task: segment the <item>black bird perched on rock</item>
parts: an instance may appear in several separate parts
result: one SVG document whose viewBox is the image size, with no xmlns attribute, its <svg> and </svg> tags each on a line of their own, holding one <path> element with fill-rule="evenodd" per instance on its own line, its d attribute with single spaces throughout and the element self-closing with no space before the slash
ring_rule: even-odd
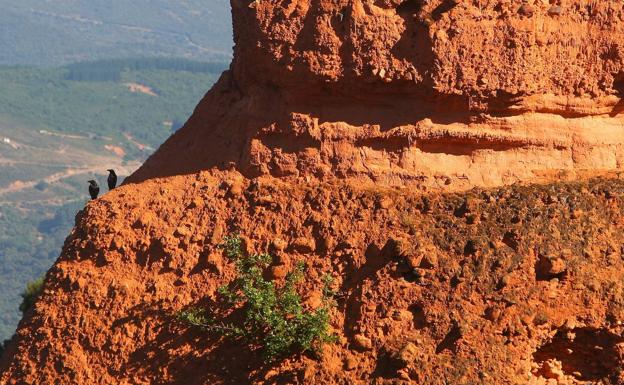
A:
<svg viewBox="0 0 624 385">
<path fill-rule="evenodd" d="M 94 180 L 90 180 L 88 181 L 89 185 L 89 192 L 92 200 L 94 200 L 98 197 L 100 190 L 98 183 Z"/>
<path fill-rule="evenodd" d="M 110 173 L 107 180 L 109 190 L 112 190 L 116 187 L 118 178 L 114 170 L 112 169 L 106 170 Z"/>
</svg>

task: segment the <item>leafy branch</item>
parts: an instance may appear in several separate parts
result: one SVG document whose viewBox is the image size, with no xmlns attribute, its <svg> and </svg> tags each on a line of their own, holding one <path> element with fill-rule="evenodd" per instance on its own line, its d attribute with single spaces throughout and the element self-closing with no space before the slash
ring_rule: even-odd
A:
<svg viewBox="0 0 624 385">
<path fill-rule="evenodd" d="M 243 338 L 250 343 L 260 345 L 268 362 L 291 353 L 311 352 L 319 354 L 324 344 L 334 342 L 335 338 L 330 331 L 330 313 L 335 304 L 331 287 L 331 277 L 327 276 L 323 278 L 324 287 L 321 306 L 313 310 L 305 309 L 297 289 L 298 284 L 303 280 L 306 268 L 304 263 L 297 264 L 295 268 L 287 274 L 284 284 L 278 288 L 273 281 L 266 281 L 263 276 L 264 269 L 268 267 L 272 259 L 269 254 L 258 254 L 246 255 L 242 251 L 242 241 L 238 236 L 226 237 L 221 246 L 228 258 L 234 261 L 238 277 L 229 285 L 221 287 L 218 292 L 225 301 L 233 307 L 244 309 L 245 316 L 240 325 L 219 323 L 204 310 L 193 308 L 179 313 L 177 318 L 188 324 L 226 337 Z"/>
</svg>

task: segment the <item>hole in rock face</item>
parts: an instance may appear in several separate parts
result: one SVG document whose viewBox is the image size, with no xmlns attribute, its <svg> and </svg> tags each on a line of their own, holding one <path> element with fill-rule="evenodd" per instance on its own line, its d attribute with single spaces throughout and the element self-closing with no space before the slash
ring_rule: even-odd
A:
<svg viewBox="0 0 624 385">
<path fill-rule="evenodd" d="M 475 255 L 477 253 L 478 249 L 477 242 L 473 240 L 468 240 L 466 244 L 465 245 L 464 250 L 463 252 L 465 256 Z"/>
<path fill-rule="evenodd" d="M 427 324 L 426 317 L 422 304 L 418 303 L 416 303 L 411 305 L 408 309 L 412 314 L 414 318 L 413 319 L 413 323 L 415 328 L 418 329 L 423 329 L 426 325 Z"/>
<path fill-rule="evenodd" d="M 560 258 L 556 258 L 549 256 L 539 255 L 535 265 L 535 272 L 537 281 L 548 281 L 554 279 L 565 280 L 567 273 L 565 262 Z"/>
<path fill-rule="evenodd" d="M 619 78 L 615 80 L 614 84 L 614 88 L 619 96 L 622 97 L 624 97 L 624 73 L 622 73 L 619 77 Z"/>
<path fill-rule="evenodd" d="M 404 0 L 396 9 L 397 14 L 402 14 L 407 15 L 412 14 L 416 14 L 421 10 L 422 6 L 421 0 Z"/>
<path fill-rule="evenodd" d="M 378 376 L 387 379 L 391 379 L 396 377 L 396 373 L 402 366 L 401 361 L 394 357 L 388 352 L 382 352 L 377 359 L 375 370 L 373 375 L 376 377 Z"/>
<path fill-rule="evenodd" d="M 613 87 L 616 91 L 616 95 L 622 99 L 619 102 L 614 108 L 611 113 L 612 117 L 613 116 L 620 114 L 624 111 L 624 71 L 619 73 L 615 77 Z"/>
<path fill-rule="evenodd" d="M 623 338 L 604 329 L 584 328 L 559 330 L 550 342 L 544 345 L 533 354 L 533 359 L 538 367 L 532 371 L 533 375 L 549 379 L 561 379 L 568 376 L 580 381 L 593 381 L 589 384 L 599 381 L 607 381 L 616 378 L 622 365 L 622 361 L 618 352 L 618 344 L 622 344 Z"/>
</svg>

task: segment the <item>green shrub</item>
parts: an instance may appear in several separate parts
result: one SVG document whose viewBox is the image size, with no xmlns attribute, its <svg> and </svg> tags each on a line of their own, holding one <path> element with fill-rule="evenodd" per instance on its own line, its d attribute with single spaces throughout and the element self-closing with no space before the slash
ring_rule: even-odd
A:
<svg viewBox="0 0 624 385">
<path fill-rule="evenodd" d="M 34 281 L 28 283 L 25 290 L 21 294 L 22 298 L 22 302 L 19 307 L 19 309 L 23 315 L 33 306 L 37 298 L 41 293 L 43 289 L 44 277 L 42 277 Z M 0 357 L 1 357 L 11 341 L 11 339 L 6 339 L 2 342 L 0 342 Z"/>
<path fill-rule="evenodd" d="M 278 288 L 274 282 L 263 279 L 263 272 L 273 259 L 267 254 L 246 255 L 241 251 L 241 239 L 235 236 L 226 238 L 221 247 L 229 258 L 236 263 L 237 278 L 228 286 L 221 287 L 218 292 L 228 305 L 244 309 L 245 317 L 239 324 L 218 323 L 206 310 L 194 308 L 178 313 L 178 319 L 188 324 L 228 337 L 245 339 L 251 344 L 261 347 L 267 362 L 293 353 L 310 352 L 317 354 L 321 353 L 323 344 L 335 341 L 329 327 L 330 313 L 335 304 L 329 287 L 331 279 L 326 279 L 322 305 L 315 310 L 305 310 L 297 290 L 297 284 L 304 278 L 305 264 L 299 264 L 287 276 L 283 285 Z"/>
<path fill-rule="evenodd" d="M 24 314 L 32 307 L 41 293 L 43 289 L 44 277 L 38 279 L 28 283 L 26 289 L 21 293 L 22 301 L 18 309 Z"/>
</svg>

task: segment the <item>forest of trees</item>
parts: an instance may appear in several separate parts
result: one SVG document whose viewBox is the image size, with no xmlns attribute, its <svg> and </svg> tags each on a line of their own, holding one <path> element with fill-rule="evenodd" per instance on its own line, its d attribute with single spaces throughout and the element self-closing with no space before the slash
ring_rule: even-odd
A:
<svg viewBox="0 0 624 385">
<path fill-rule="evenodd" d="M 218 62 L 214 63 L 202 62 L 179 58 L 129 58 L 125 59 L 97 60 L 97 61 L 76 63 L 67 66 L 66 80 L 81 81 L 93 81 L 100 82 L 109 81 L 116 82 L 121 81 L 123 71 L 129 71 L 162 70 L 181 71 L 189 72 L 194 74 L 219 73 L 228 65 L 225 63 Z"/>
<path fill-rule="evenodd" d="M 161 0 L 91 0 L 87 1 L 65 0 L 44 1 L 40 0 L 0 0 L 0 65 L 34 65 L 48 68 L 76 62 L 115 58 L 149 56 L 181 57 L 203 61 L 227 60 L 231 57 L 232 37 L 231 10 L 229 0 L 187 0 L 183 1 Z"/>
<path fill-rule="evenodd" d="M 127 162 L 136 162 L 146 157 L 186 121 L 201 98 L 228 66 L 224 63 L 200 63 L 182 59 L 156 59 L 130 59 L 101 61 L 55 68 L 41 68 L 14 66 L 0 66 L 0 137 L 6 136 L 19 145 L 14 148 L 1 142 L 2 157 L 12 160 L 0 167 L 0 188 L 5 188 L 17 181 L 40 181 L 31 188 L 2 194 L 0 198 L 0 289 L 0 341 L 11 336 L 21 315 L 18 309 L 21 293 L 28 282 L 42 275 L 59 255 L 60 249 L 72 226 L 76 212 L 83 206 L 86 199 L 85 174 L 52 183 L 44 182 L 45 177 L 69 168 L 82 167 L 80 154 L 108 157 L 112 156 L 105 146 L 112 145 L 122 148 Z M 128 87 L 128 83 L 136 83 L 154 91 L 155 95 L 134 91 Z M 63 147 L 66 153 L 54 159 L 47 158 L 49 151 Z M 71 73 L 82 81 L 67 80 Z M 102 164 L 102 172 L 109 168 Z M 112 69 L 105 77 L 106 68 Z M 118 81 L 110 80 L 118 76 Z"/>
</svg>

